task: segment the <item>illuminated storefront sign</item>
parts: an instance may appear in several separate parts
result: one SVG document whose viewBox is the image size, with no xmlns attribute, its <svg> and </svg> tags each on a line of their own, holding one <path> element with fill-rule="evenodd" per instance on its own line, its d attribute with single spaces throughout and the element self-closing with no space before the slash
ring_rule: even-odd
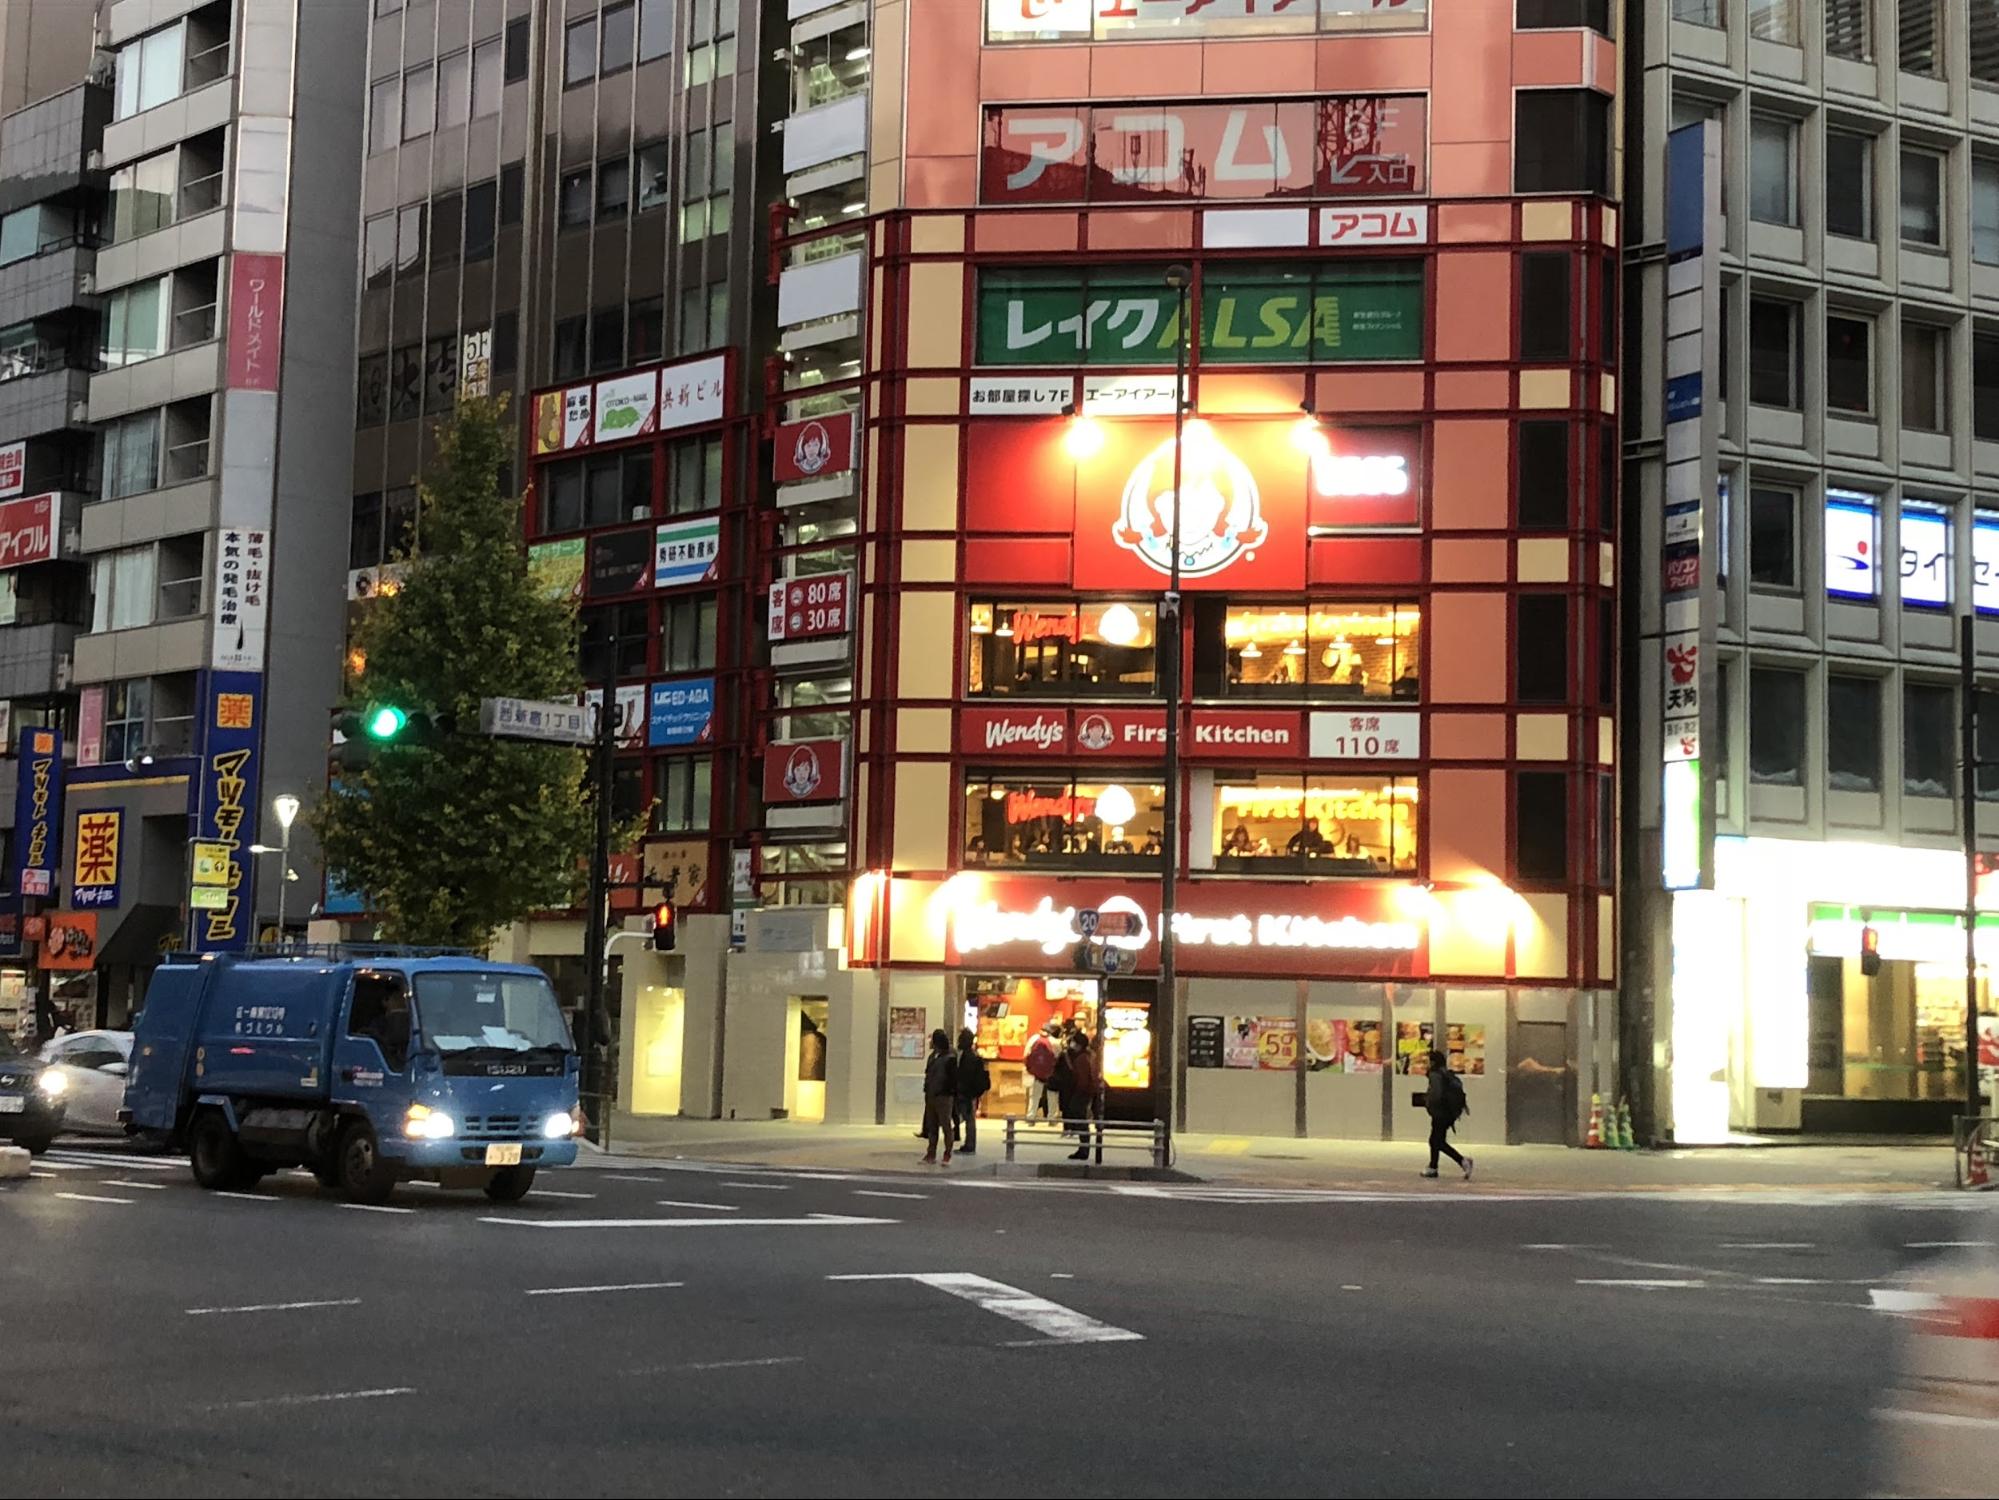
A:
<svg viewBox="0 0 1999 1500">
<path fill-rule="evenodd" d="M 578 385 L 535 393 L 531 402 L 531 445 L 537 457 L 720 421 L 730 414 L 727 354 L 714 354 Z"/>
<path fill-rule="evenodd" d="M 1427 927 L 1393 884 L 1313 885 L 1235 882 L 1183 885 L 1173 928 L 1183 968 L 1188 972 L 1297 971 L 1418 974 L 1426 970 Z M 1083 939 L 1078 912 L 1122 913 L 1134 918 L 1137 932 L 1104 940 L 1134 954 L 1141 970 L 1156 965 L 1159 912 L 1152 890 L 1112 880 L 1053 881 L 966 873 L 953 877 L 938 894 L 936 913 L 944 923 L 947 962 L 1065 968 Z"/>
<path fill-rule="evenodd" d="M 838 800 L 844 793 L 846 742 L 833 737 L 808 740 L 771 742 L 762 753 L 762 790 L 765 803 L 774 805 L 790 805 Z"/>
<path fill-rule="evenodd" d="M 987 110 L 981 164 L 981 199 L 986 203 L 1116 202 L 1420 195 L 1425 187 L 1427 98 L 1417 93 L 1282 101 L 1011 106 Z"/>
<path fill-rule="evenodd" d="M 62 743 L 60 730 L 32 726 L 21 730 L 17 760 L 17 796 L 14 844 L 15 891 L 20 895 L 53 896 L 61 854 L 61 817 L 63 793 Z"/>
<path fill-rule="evenodd" d="M 1878 598 L 1880 591 L 1879 507 L 1874 497 L 1854 492 L 1829 491 L 1825 512 L 1825 564 L 1827 593 L 1834 596 L 1864 599 Z"/>
<path fill-rule="evenodd" d="M 1999 612 L 1999 513 L 1975 512 L 1972 533 L 1973 597 L 1975 608 L 1982 613 Z"/>
<path fill-rule="evenodd" d="M 773 479 L 778 484 L 801 483 L 851 471 L 855 466 L 855 413 L 849 412 L 779 425 L 773 436 Z"/>
<path fill-rule="evenodd" d="M 1940 607 L 1949 605 L 1954 555 L 1950 512 L 1940 507 L 1914 502 L 1903 505 L 1900 520 L 1900 559 L 1901 597 L 1904 603 Z"/>
<path fill-rule="evenodd" d="M 1044 758 L 1076 755 L 1152 759 L 1164 753 L 1165 711 L 1157 709 L 1024 707 L 961 709 L 957 744 L 961 753 L 979 757 Z M 1306 753 L 1305 715 L 1296 710 L 1246 710 L 1196 709 L 1187 717 L 1182 749 L 1192 760 L 1219 761 L 1302 758 Z"/>
<path fill-rule="evenodd" d="M 246 819 L 253 820 L 259 801 L 258 719 L 263 679 L 259 672 L 217 671 L 209 673 L 204 700 L 208 707 L 196 833 L 202 841 L 227 847 L 226 893 L 221 905 L 195 912 L 194 949 L 201 952 L 239 951 L 249 943 L 252 926 L 246 904 L 251 898 L 252 876 L 247 848 L 255 827 L 245 828 Z"/>
</svg>

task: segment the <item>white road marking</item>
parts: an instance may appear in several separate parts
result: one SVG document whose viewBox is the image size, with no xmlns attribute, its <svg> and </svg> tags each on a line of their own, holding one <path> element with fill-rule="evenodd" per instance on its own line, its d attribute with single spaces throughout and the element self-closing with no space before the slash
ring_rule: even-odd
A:
<svg viewBox="0 0 1999 1500">
<path fill-rule="evenodd" d="M 767 1191 L 790 1191 L 790 1184 L 735 1181 L 723 1181 L 719 1185 L 732 1188 Z"/>
<path fill-rule="evenodd" d="M 164 1184 L 115 1179 L 105 1179 L 100 1185 L 142 1190 L 156 1190 L 163 1191 L 168 1190 L 168 1186 Z"/>
<path fill-rule="evenodd" d="M 52 1171 L 31 1169 L 29 1176 L 35 1178 L 53 1179 L 57 1177 L 57 1173 Z"/>
<path fill-rule="evenodd" d="M 224 1409 L 245 1409 L 266 1406 L 291 1406 L 401 1396 L 415 1393 L 415 1387 L 392 1387 L 308 1395 L 290 1395 L 261 1398 L 225 1404 Z"/>
<path fill-rule="evenodd" d="M 880 1198 L 914 1200 L 927 1200 L 930 1195 L 923 1193 L 859 1189 L 853 1191 L 853 1195 Z"/>
<path fill-rule="evenodd" d="M 583 1294 L 681 1288 L 685 1284 L 679 1281 L 632 1283 L 526 1289 L 525 1294 L 531 1296 Z"/>
<path fill-rule="evenodd" d="M 1073 1273 L 1064 1273 L 1059 1272 L 1055 1273 L 1050 1273 L 1050 1279 L 1074 1279 Z"/>
<path fill-rule="evenodd" d="M 1526 1243 L 1520 1248 L 1537 1251 L 1559 1251 L 1581 1249 L 1600 1249 L 1608 1247 L 1600 1244 L 1566 1243 L 1543 1243 Z"/>
<path fill-rule="evenodd" d="M 1818 1286 L 1829 1285 L 1848 1285 L 1856 1283 L 1836 1279 L 1793 1277 L 1757 1277 L 1752 1279 L 1754 1284 L 1761 1285 Z"/>
<path fill-rule="evenodd" d="M 594 1199 L 597 1195 L 589 1193 L 538 1188 L 534 1188 L 531 1196 L 563 1199 L 586 1200 Z"/>
<path fill-rule="evenodd" d="M 644 1183 L 648 1185 L 657 1185 L 655 1178 L 649 1174 L 644 1174 L 607 1172 L 602 1175 L 607 1179 L 612 1180 Z"/>
<path fill-rule="evenodd" d="M 1044 1337 L 1030 1341 L 1019 1341 L 1024 1345 L 1141 1341 L 1145 1335 L 1105 1323 L 1067 1307 L 997 1281 L 970 1273 L 949 1272 L 941 1273 L 857 1273 L 828 1275 L 828 1281 L 906 1280 L 916 1282 L 967 1300 L 987 1311 L 1030 1326 Z"/>
<path fill-rule="evenodd" d="M 1342 1291 L 1358 1292 L 1364 1290 L 1363 1286 L 1359 1284 L 1342 1284 Z"/>
<path fill-rule="evenodd" d="M 242 1192 L 230 1190 L 211 1190 L 211 1196 L 265 1203 L 270 1203 L 278 1201 L 270 1195 L 250 1192 Z"/>
<path fill-rule="evenodd" d="M 186 1164 L 181 1160 L 125 1153 L 89 1151 L 57 1148 L 48 1153 L 50 1157 L 59 1162 L 99 1166 L 113 1166 L 162 1172 L 180 1171 Z"/>
<path fill-rule="evenodd" d="M 92 1170 L 93 1164 L 52 1159 L 45 1155 L 38 1159 L 41 1165 L 45 1170 L 44 1175 L 53 1175 L 57 1173 Z"/>
<path fill-rule="evenodd" d="M 338 1206 L 345 1209 L 401 1214 L 408 1214 L 416 1212 L 413 1208 L 402 1206 L 345 1202 Z"/>
<path fill-rule="evenodd" d="M 251 1305 L 190 1308 L 183 1311 L 189 1316 L 256 1313 L 266 1312 L 356 1306 L 361 1304 L 361 1299 L 357 1298 L 313 1300 Z"/>
<path fill-rule="evenodd" d="M 1902 1421 L 1924 1425 L 1990 1430 L 1999 1428 L 1999 1418 L 1979 1417 L 1961 1414 L 1885 1408 L 1875 1410 L 1873 1415 L 1883 1420 Z"/>
<path fill-rule="evenodd" d="M 783 1217 L 739 1219 L 691 1218 L 536 1219 L 498 1216 L 482 1216 L 480 1222 L 559 1230 L 623 1228 L 658 1229 L 672 1228 L 759 1227 L 830 1227 L 887 1225 L 900 1222 L 892 1219 L 854 1216 L 817 1214 L 805 1217 Z"/>
<path fill-rule="evenodd" d="M 683 1365 L 676 1368 L 691 1371 L 708 1371 L 726 1369 L 777 1366 L 803 1362 L 804 1356 L 781 1356 L 762 1358 L 693 1363 Z"/>
<path fill-rule="evenodd" d="M 1814 1242 L 1739 1242 L 1722 1244 L 1720 1248 L 1730 1250 L 1803 1250 L 1817 1248 Z"/>
<path fill-rule="evenodd" d="M 1887 1312 L 1926 1312 L 1941 1307 L 1941 1299 L 1934 1294 L 1895 1288 L 1870 1288 L 1869 1295 L 1871 1306 L 1877 1310 Z"/>
<path fill-rule="evenodd" d="M 740 1212 L 740 1205 L 687 1200 L 655 1200 L 659 1206 L 704 1209 L 726 1212 Z"/>
<path fill-rule="evenodd" d="M 1968 1248 L 1990 1248 L 1995 1242 L 1987 1240 L 1939 1240 L 1933 1241 L 1906 1242 L 1905 1248 L 1920 1249 Z"/>
<path fill-rule="evenodd" d="M 136 1201 L 129 1198 L 104 1195 L 98 1195 L 64 1191 L 59 1191 L 53 1195 L 60 1199 L 97 1203 L 128 1205 Z"/>
<path fill-rule="evenodd" d="M 1628 1278 L 1624 1279 L 1577 1279 L 1576 1285 L 1652 1289 L 1693 1289 L 1704 1288 L 1708 1283 L 1701 1279 Z"/>
</svg>

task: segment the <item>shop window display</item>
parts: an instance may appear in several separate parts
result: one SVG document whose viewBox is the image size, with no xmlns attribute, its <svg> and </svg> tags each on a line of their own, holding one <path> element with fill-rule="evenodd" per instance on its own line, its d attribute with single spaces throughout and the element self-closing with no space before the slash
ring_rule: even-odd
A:
<svg viewBox="0 0 1999 1500">
<path fill-rule="evenodd" d="M 1381 876 L 1414 874 L 1419 852 L 1418 788 L 1411 777 L 1344 782 L 1321 781 L 1278 772 L 1251 776 L 1218 775 L 1215 796 L 1215 866 L 1218 871 L 1245 873 L 1303 873 L 1319 876 Z"/>
<path fill-rule="evenodd" d="M 1418 700 L 1420 696 L 1421 611 L 1410 604 L 1289 603 L 1245 605 L 1201 601 L 1196 604 L 1195 693 L 1202 697 Z"/>
<path fill-rule="evenodd" d="M 1158 865 L 1163 831 L 1164 786 L 1114 781 L 1082 781 L 1021 775 L 987 776 L 969 774 L 965 788 L 964 851 L 966 865 L 1118 869 Z"/>
<path fill-rule="evenodd" d="M 1110 601 L 1028 603 L 973 601 L 968 612 L 969 692 L 974 695 L 1042 696 L 1148 694 L 1155 690 L 1156 615 L 1153 605 Z"/>
<path fill-rule="evenodd" d="M 970 977 L 966 982 L 963 1024 L 975 1031 L 977 1049 L 987 1061 L 993 1087 L 982 1108 L 988 1118 L 1032 1113 L 1035 1099 L 1025 1064 L 1028 1046 L 1052 1024 L 1058 1036 L 1073 1026 L 1094 1043 L 1100 1022 L 1102 1027 L 1102 1069 L 1111 1118 L 1151 1118 L 1149 1098 L 1153 1079 L 1150 1001 L 1102 995 L 1098 979 L 1061 976 L 1033 977 Z M 1060 1114 L 1052 1089 L 1046 1106 L 1051 1114 Z"/>
</svg>

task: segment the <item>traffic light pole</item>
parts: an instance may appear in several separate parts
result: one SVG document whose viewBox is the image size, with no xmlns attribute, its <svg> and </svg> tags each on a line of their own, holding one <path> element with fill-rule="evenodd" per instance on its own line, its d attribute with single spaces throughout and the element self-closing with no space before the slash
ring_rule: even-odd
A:
<svg viewBox="0 0 1999 1500">
<path fill-rule="evenodd" d="M 583 1032 L 583 1092 L 594 1104 L 607 1094 L 602 1077 L 602 1063 L 608 1056 L 604 1004 L 607 957 L 608 890 L 619 639 L 614 632 L 607 642 L 596 738 L 593 747 L 593 777 L 595 793 L 595 826 L 590 871 L 585 941 L 587 977 Z M 598 1141 L 607 1138 L 609 1105 L 607 1101 L 597 1122 Z"/>
</svg>

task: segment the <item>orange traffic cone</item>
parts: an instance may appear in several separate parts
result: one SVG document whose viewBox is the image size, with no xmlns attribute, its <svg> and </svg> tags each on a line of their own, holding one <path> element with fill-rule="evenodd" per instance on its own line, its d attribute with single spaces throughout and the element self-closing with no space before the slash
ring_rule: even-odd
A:
<svg viewBox="0 0 1999 1500">
<path fill-rule="evenodd" d="M 1600 1094 L 1592 1092 L 1591 1111 L 1585 1145 L 1586 1149 L 1604 1149 L 1604 1141 L 1602 1132 L 1603 1122 L 1603 1109 Z"/>
</svg>

